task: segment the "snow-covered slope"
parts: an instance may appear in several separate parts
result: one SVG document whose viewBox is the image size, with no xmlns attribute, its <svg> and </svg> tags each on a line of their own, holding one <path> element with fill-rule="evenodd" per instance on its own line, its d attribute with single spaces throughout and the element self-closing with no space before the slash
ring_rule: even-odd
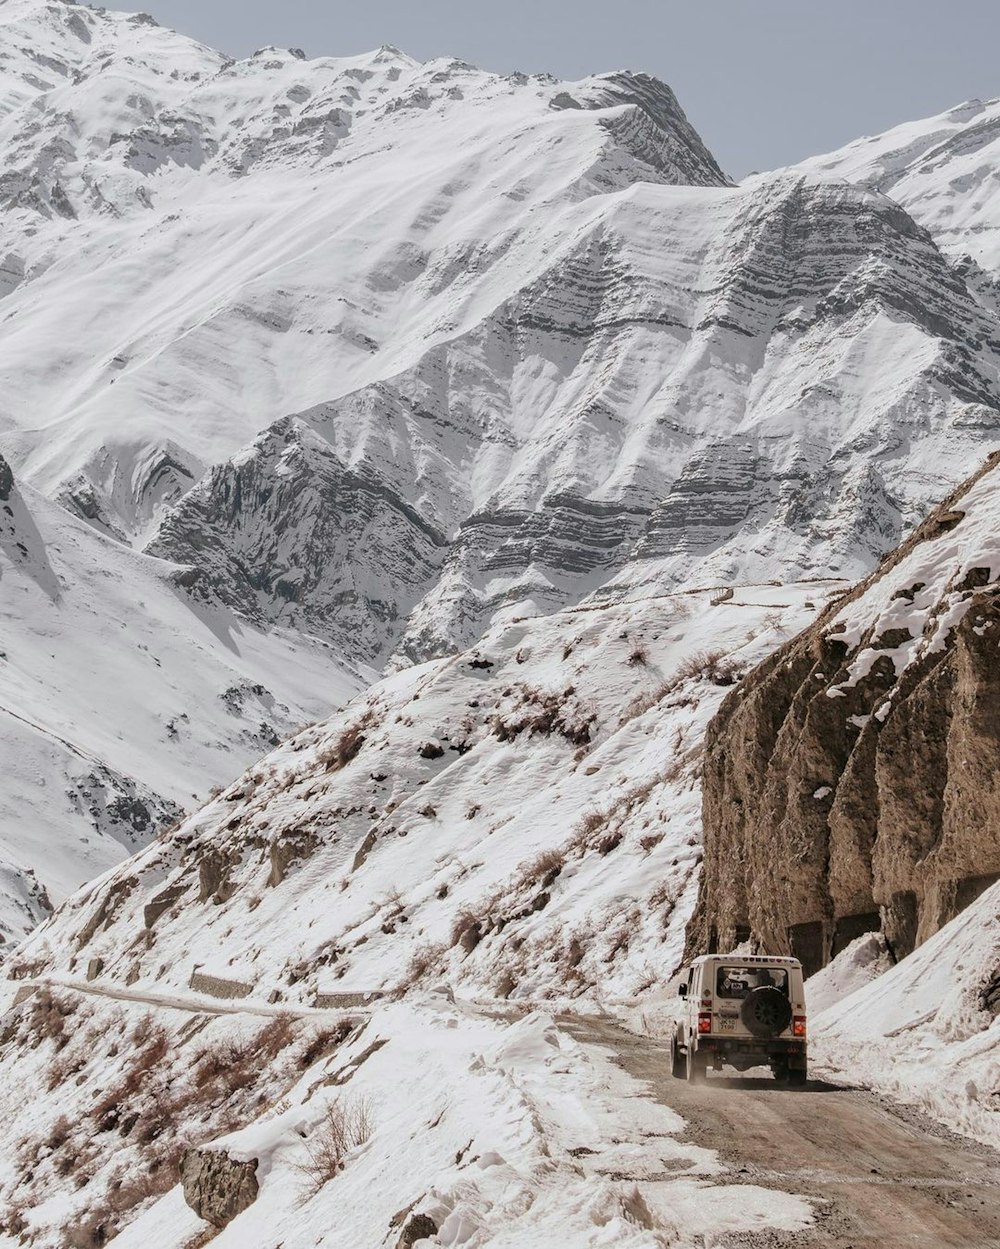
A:
<svg viewBox="0 0 1000 1249">
<path fill-rule="evenodd" d="M 158 828 L 204 802 L 214 784 L 224 783 L 284 737 L 340 705 L 366 684 L 368 676 L 343 664 L 327 644 L 255 628 L 222 609 L 193 611 L 170 574 L 178 571 L 109 540 L 27 486 L 21 489 L 0 459 L 0 600 L 4 609 L 0 649 L 0 754 L 3 760 L 0 817 L 0 941 L 19 938 L 71 891 L 147 843 Z"/>
<path fill-rule="evenodd" d="M 433 996 L 416 1003 L 377 1006 L 369 1020 L 336 1013 L 221 1013 L 193 997 L 153 1005 L 46 987 L 3 1017 L 5 1044 L 0 1052 L 0 1245 L 15 1249 L 28 1237 L 40 1249 L 98 1249 L 113 1237 L 120 1249 L 187 1249 L 210 1242 L 222 1249 L 309 1249 L 332 1238 L 355 1249 L 439 1244 L 517 1249 L 558 1245 L 562 1249 L 657 1249 L 802 1230 L 811 1223 L 811 1202 L 735 1176 L 714 1152 L 685 1140 L 687 1124 L 598 1048 L 582 1044 L 550 1017 L 502 1018 Z M 331 1149 L 330 1123 L 357 1123 L 341 1155 Z M 230 1222 L 215 1228 L 185 1202 L 185 1194 L 205 1215 Z M 53 1094 L 25 1101 L 24 1083 Z"/>
<path fill-rule="evenodd" d="M 414 660 L 472 643 L 496 616 L 551 611 L 597 592 L 612 598 L 699 581 L 864 573 L 997 438 L 997 344 L 993 319 L 953 274 L 930 240 L 882 197 L 786 177 L 735 190 L 642 186 L 557 209 L 505 244 L 504 255 L 453 280 L 446 294 L 454 307 L 445 339 L 394 375 L 281 421 L 188 493 L 161 521 L 149 549 L 204 570 L 194 592 L 266 618 L 308 622 L 364 647 L 363 659 L 382 662 L 393 649 Z M 359 517 L 348 560 L 332 559 Z M 324 492 L 334 506 L 295 503 Z M 433 294 L 421 278 L 412 294 Z M 263 566 L 271 582 L 247 575 Z"/>
<path fill-rule="evenodd" d="M 957 259 L 970 258 L 963 271 L 975 282 L 978 265 L 995 281 L 1000 274 L 1000 194 L 995 173 L 1000 155 L 1000 99 L 987 101 L 971 100 L 934 117 L 906 123 L 879 135 L 859 139 L 840 150 L 805 161 L 799 168 L 821 176 L 842 179 L 881 191 L 903 205 L 934 237 L 947 253 Z"/>
<path fill-rule="evenodd" d="M 91 512 L 111 530 L 140 536 L 159 507 L 273 420 L 405 369 L 448 335 L 477 284 L 467 277 L 492 265 L 543 211 L 646 180 L 722 185 L 724 179 L 665 86 L 640 76 L 610 75 L 576 84 L 489 75 L 457 62 L 418 63 L 390 47 L 365 57 L 310 61 L 272 48 L 238 64 L 141 18 L 42 0 L 7 0 L 0 12 L 4 53 L 0 246 L 8 290 L 2 311 L 3 424 L 15 429 L 5 444 L 26 480 Z"/>
<path fill-rule="evenodd" d="M 138 983 L 153 991 L 186 986 L 194 969 L 252 986 L 252 997 L 309 1003 L 317 992 L 406 988 L 427 976 L 446 977 L 467 993 L 504 996 L 629 995 L 657 982 L 678 962 L 696 890 L 700 851 L 700 756 L 705 724 L 739 675 L 810 617 L 837 585 L 743 586 L 731 596 L 709 590 L 497 626 L 469 653 L 411 668 L 372 687 L 339 716 L 289 741 L 167 837 L 78 894 L 18 952 L 15 975 L 36 965 L 77 974 L 97 958 L 109 983 Z"/>
</svg>

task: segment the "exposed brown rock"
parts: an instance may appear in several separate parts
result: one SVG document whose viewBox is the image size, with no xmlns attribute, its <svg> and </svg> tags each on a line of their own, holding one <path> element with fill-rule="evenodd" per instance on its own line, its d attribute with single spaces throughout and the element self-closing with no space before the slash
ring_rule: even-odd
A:
<svg viewBox="0 0 1000 1249">
<path fill-rule="evenodd" d="M 182 881 L 172 884 L 153 897 L 149 903 L 144 907 L 144 925 L 147 930 L 152 928 L 159 917 L 171 908 L 185 894 L 186 886 Z"/>
<path fill-rule="evenodd" d="M 724 702 L 707 735 L 703 798 L 706 855 L 699 902 L 688 931 L 689 954 L 729 948 L 749 936 L 760 948 L 799 955 L 811 973 L 863 931 L 881 927 L 897 958 L 934 933 L 1000 876 L 1000 644 L 1000 586 L 988 584 L 990 571 L 977 569 L 949 587 L 949 602 L 961 595 L 968 610 L 938 649 L 928 648 L 897 677 L 890 654 L 879 655 L 865 679 L 844 687 L 852 660 L 862 650 L 887 651 L 910 639 L 906 629 L 878 634 L 876 623 L 852 649 L 830 632 L 836 614 L 894 569 L 921 543 L 956 529 L 966 514 L 954 504 L 999 461 L 995 455 L 858 588 L 825 611 L 813 626 L 756 669 Z M 893 595 L 911 602 L 921 585 Z"/>
<path fill-rule="evenodd" d="M 284 881 L 289 870 L 295 863 L 309 857 L 319 843 L 318 835 L 314 831 L 300 829 L 285 833 L 270 843 L 269 850 L 270 871 L 267 882 L 268 887 L 276 887 Z"/>
<path fill-rule="evenodd" d="M 199 1216 L 218 1228 L 224 1227 L 256 1201 L 259 1189 L 256 1176 L 257 1160 L 240 1161 L 220 1150 L 202 1149 L 188 1149 L 181 1162 L 182 1189 L 186 1202 Z"/>
<path fill-rule="evenodd" d="M 408 1218 L 396 1243 L 395 1249 L 410 1249 L 420 1241 L 435 1236 L 439 1229 L 434 1220 L 428 1214 L 416 1214 Z"/>
<path fill-rule="evenodd" d="M 233 865 L 231 858 L 225 854 L 213 850 L 206 853 L 199 862 L 199 882 L 200 886 L 199 901 L 204 902 L 210 900 L 219 905 L 229 900 L 236 890 L 229 880 L 229 873 Z"/>
</svg>

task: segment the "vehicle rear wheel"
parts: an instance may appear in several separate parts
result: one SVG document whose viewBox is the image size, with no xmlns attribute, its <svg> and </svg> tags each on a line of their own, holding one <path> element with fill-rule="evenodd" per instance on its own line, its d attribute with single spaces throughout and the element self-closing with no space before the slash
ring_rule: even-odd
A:
<svg viewBox="0 0 1000 1249">
<path fill-rule="evenodd" d="M 671 1073 L 674 1078 L 681 1079 L 686 1078 L 686 1064 L 684 1055 L 680 1053 L 676 1035 L 671 1040 Z"/>
<path fill-rule="evenodd" d="M 707 1077 L 708 1064 L 706 1055 L 700 1054 L 689 1045 L 686 1057 L 686 1077 L 689 1083 L 704 1083 Z"/>
<path fill-rule="evenodd" d="M 793 1068 L 788 1070 L 788 1083 L 795 1086 L 804 1086 L 807 1082 L 807 1070 L 804 1068 Z"/>
<path fill-rule="evenodd" d="M 780 1083 L 786 1082 L 789 1078 L 790 1074 L 787 1062 L 783 1060 L 772 1060 L 770 1065 L 774 1080 Z"/>
</svg>

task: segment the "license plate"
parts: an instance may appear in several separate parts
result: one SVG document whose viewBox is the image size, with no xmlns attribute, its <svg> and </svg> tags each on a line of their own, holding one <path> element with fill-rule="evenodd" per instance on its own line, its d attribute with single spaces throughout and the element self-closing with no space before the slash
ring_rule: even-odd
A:
<svg viewBox="0 0 1000 1249">
<path fill-rule="evenodd" d="M 718 1022 L 718 1027 L 720 1031 L 729 1032 L 734 1032 L 736 1028 L 736 1022 L 735 1018 L 719 1017 Z"/>
</svg>

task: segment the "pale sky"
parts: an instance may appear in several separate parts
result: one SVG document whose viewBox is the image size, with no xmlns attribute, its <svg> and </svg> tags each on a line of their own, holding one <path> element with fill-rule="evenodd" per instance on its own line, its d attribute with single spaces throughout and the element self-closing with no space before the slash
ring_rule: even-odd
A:
<svg viewBox="0 0 1000 1249">
<path fill-rule="evenodd" d="M 268 44 L 303 47 L 309 55 L 350 55 L 390 43 L 423 60 L 448 54 L 497 71 L 549 72 L 564 79 L 623 67 L 650 72 L 668 82 L 723 167 L 734 175 L 794 162 L 903 121 L 929 115 L 969 99 L 1000 97 L 1000 0 L 497 0 L 146 0 L 158 20 L 238 57 Z"/>
</svg>

